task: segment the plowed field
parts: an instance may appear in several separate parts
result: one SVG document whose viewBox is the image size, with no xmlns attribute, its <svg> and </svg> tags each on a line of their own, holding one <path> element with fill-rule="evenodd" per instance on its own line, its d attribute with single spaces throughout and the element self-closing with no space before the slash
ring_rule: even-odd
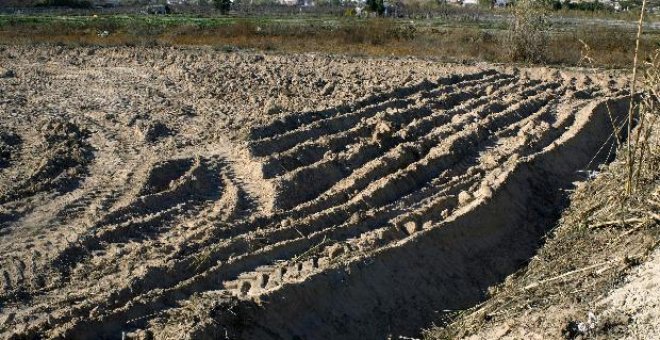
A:
<svg viewBox="0 0 660 340">
<path fill-rule="evenodd" d="M 309 55 L 289 56 L 220 53 L 212 50 L 47 48 L 4 48 L 0 63 L 6 71 L 0 83 L 0 338 L 246 338 L 261 339 L 382 338 L 390 334 L 414 335 L 446 311 L 471 307 L 483 297 L 487 288 L 523 265 L 532 256 L 565 204 L 566 190 L 612 156 L 615 139 L 612 132 L 629 105 L 620 79 L 578 72 L 479 65 L 463 66 L 404 59 L 370 60 Z"/>
</svg>

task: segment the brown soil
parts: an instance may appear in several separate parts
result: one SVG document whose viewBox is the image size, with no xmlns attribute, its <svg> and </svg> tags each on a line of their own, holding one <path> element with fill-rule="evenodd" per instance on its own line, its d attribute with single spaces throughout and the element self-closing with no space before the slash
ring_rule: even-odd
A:
<svg viewBox="0 0 660 340">
<path fill-rule="evenodd" d="M 626 112 L 625 79 L 540 68 L 526 69 L 488 65 L 447 65 L 412 59 L 364 59 L 308 55 L 286 56 L 217 53 L 209 49 L 137 48 L 84 49 L 8 47 L 0 54 L 0 65 L 14 73 L 0 80 L 0 238 L 0 336 L 7 338 L 304 338 L 381 338 L 391 334 L 413 335 L 436 319 L 439 311 L 469 308 L 482 299 L 485 291 L 529 260 L 566 203 L 565 190 L 611 156 L 611 126 Z"/>
</svg>

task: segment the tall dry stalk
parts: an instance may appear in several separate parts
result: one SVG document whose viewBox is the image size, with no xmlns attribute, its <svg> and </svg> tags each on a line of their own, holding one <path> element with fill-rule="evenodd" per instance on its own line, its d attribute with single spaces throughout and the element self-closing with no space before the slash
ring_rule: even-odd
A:
<svg viewBox="0 0 660 340">
<path fill-rule="evenodd" d="M 633 68 L 631 90 L 631 95 L 630 106 L 628 114 L 628 123 L 627 146 L 627 156 L 628 176 L 626 186 L 626 192 L 630 195 L 633 190 L 633 174 L 634 162 L 632 150 L 632 127 L 634 108 L 634 100 L 636 93 L 636 86 L 637 68 L 640 42 L 644 18 L 645 9 L 647 0 L 643 0 L 638 23 L 633 62 Z"/>
<path fill-rule="evenodd" d="M 649 171 L 656 174 L 659 170 L 654 164 L 646 164 L 646 160 L 654 157 L 658 147 L 658 136 L 654 134 L 660 115 L 659 99 L 660 97 L 660 50 L 656 50 L 644 67 L 645 72 L 642 84 L 642 96 L 639 106 L 639 123 L 631 139 L 634 138 L 632 153 L 632 172 L 629 166 L 629 179 L 633 182 L 629 185 L 633 190 L 640 185 L 640 178 L 644 176 L 643 171 Z"/>
<path fill-rule="evenodd" d="M 512 18 L 509 24 L 508 34 L 505 36 L 504 45 L 507 50 L 509 57 L 512 61 L 537 62 L 541 62 L 545 60 L 548 46 L 547 25 L 547 21 L 543 7 L 537 1 L 529 0 L 519 0 L 514 5 L 512 14 Z"/>
</svg>

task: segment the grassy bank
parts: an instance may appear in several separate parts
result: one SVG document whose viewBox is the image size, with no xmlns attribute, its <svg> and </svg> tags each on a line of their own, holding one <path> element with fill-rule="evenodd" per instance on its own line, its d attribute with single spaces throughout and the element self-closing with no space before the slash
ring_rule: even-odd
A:
<svg viewBox="0 0 660 340">
<path fill-rule="evenodd" d="M 436 19 L 414 21 L 390 19 L 368 19 L 325 17 L 237 17 L 140 16 L 114 15 L 105 16 L 0 16 L 0 44 L 62 44 L 72 46 L 185 46 L 206 45 L 228 50 L 241 49 L 253 49 L 287 53 L 312 52 L 376 56 L 407 56 L 432 57 L 448 61 L 475 61 L 508 62 L 512 60 L 503 46 L 507 26 L 501 22 L 444 20 Z M 615 67 L 627 67 L 632 59 L 633 32 L 623 29 L 589 24 L 570 30 L 548 29 L 548 46 L 544 60 L 547 64 L 580 65 L 584 43 L 591 47 L 590 54 L 598 66 Z M 643 36 L 642 53 L 648 52 L 660 42 L 660 33 L 650 33 Z"/>
</svg>

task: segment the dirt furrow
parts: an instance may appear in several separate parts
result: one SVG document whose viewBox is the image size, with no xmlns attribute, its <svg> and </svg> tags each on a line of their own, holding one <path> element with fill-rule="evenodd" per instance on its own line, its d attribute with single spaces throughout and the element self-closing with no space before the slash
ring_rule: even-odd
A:
<svg viewBox="0 0 660 340">
<path fill-rule="evenodd" d="M 414 97 L 408 96 L 404 98 L 394 97 L 391 101 L 358 111 L 350 112 L 346 114 L 325 119 L 292 131 L 263 140 L 251 141 L 248 147 L 254 156 L 263 156 L 286 151 L 301 143 L 315 139 L 322 135 L 332 135 L 349 129 L 380 112 L 388 110 L 404 109 L 410 105 L 414 105 L 418 98 Z M 473 91 L 472 87 L 485 89 L 480 81 L 470 81 L 446 88 L 430 90 L 428 97 L 444 95 L 436 100 L 437 104 L 446 107 L 455 105 L 460 102 L 481 95 L 479 91 Z M 500 74 L 484 79 L 485 82 L 491 82 L 508 77 Z M 420 92 L 420 96 L 425 92 Z"/>
<path fill-rule="evenodd" d="M 386 240 L 393 238 L 391 237 L 398 232 L 391 229 L 386 228 L 380 231 L 382 235 L 378 238 Z M 291 249 L 292 245 L 291 242 L 284 241 L 283 245 L 286 245 L 285 249 L 289 249 L 283 254 L 282 254 L 281 250 L 277 252 L 285 258 L 297 252 L 293 249 Z M 374 227 L 378 224 L 378 221 L 372 221 L 371 223 L 365 224 L 363 222 L 362 228 L 358 228 L 364 231 L 368 230 Z M 244 291 L 249 290 L 251 286 L 245 285 L 246 280 L 239 280 L 240 283 L 238 289 Z M 309 246 L 308 240 L 303 240 L 307 242 L 302 242 L 298 241 L 299 244 L 296 248 L 300 251 Z M 320 240 L 321 236 L 319 233 L 315 235 L 311 235 L 311 239 L 316 241 Z M 284 240 L 291 239 L 291 236 L 281 238 Z M 323 239 L 327 239 L 328 235 L 326 234 Z M 255 275 L 250 274 L 246 275 L 253 277 Z M 266 283 L 260 283 L 265 287 Z M 263 276 L 261 276 L 261 280 L 263 280 Z M 233 285 L 230 282 L 229 285 Z"/>
<path fill-rule="evenodd" d="M 468 114 L 466 108 L 461 108 L 449 113 L 443 123 L 436 125 L 425 124 L 423 119 L 408 126 L 402 126 L 404 130 L 390 128 L 383 134 L 369 141 L 361 143 L 340 153 L 331 155 L 325 159 L 312 165 L 301 168 L 293 172 L 280 177 L 275 181 L 279 192 L 286 192 L 285 196 L 275 202 L 276 206 L 285 209 L 291 208 L 297 205 L 317 196 L 325 191 L 333 191 L 332 187 L 360 175 L 358 169 L 368 167 L 371 162 L 396 168 L 396 164 L 386 161 L 379 161 L 381 156 L 394 154 L 394 159 L 400 159 L 401 155 L 407 155 L 411 161 L 416 153 L 423 152 L 426 144 L 435 142 L 429 135 L 429 130 L 438 129 L 448 123 L 457 124 L 462 122 L 458 118 Z M 485 109 L 482 114 L 487 114 L 489 110 L 497 110 L 505 108 L 494 105 Z M 446 111 L 435 111 L 431 116 L 431 118 Z M 364 170 L 375 175 L 378 173 L 371 170 Z M 421 141 L 414 140 L 418 136 L 423 136 Z M 385 168 L 384 172 L 391 171 Z M 408 150 L 402 151 L 406 146 Z"/>
<path fill-rule="evenodd" d="M 426 81 L 415 85 L 403 88 L 399 88 L 393 93 L 386 93 L 378 94 L 362 99 L 351 105 L 337 108 L 333 108 L 317 112 L 310 112 L 299 114 L 293 114 L 286 117 L 282 120 L 263 126 L 252 127 L 250 131 L 250 138 L 255 139 L 263 139 L 308 125 L 316 121 L 343 114 L 372 105 L 384 102 L 393 97 L 399 98 L 403 97 L 407 97 L 413 94 L 433 88 L 439 85 L 453 85 L 461 82 L 474 80 L 498 74 L 496 70 L 485 70 L 483 71 L 461 75 L 451 75 L 441 78 L 435 83 Z"/>
<path fill-rule="evenodd" d="M 464 121 L 487 115 L 493 111 L 504 109 L 504 106 L 488 106 L 479 111 L 453 115 L 451 120 L 444 125 L 437 126 L 425 134 L 426 130 L 418 131 L 418 125 L 408 130 L 404 134 L 415 136 L 419 134 L 423 135 L 420 139 L 398 144 L 383 154 L 378 154 L 351 162 L 351 157 L 342 162 L 342 154 L 337 155 L 337 161 L 329 160 L 324 164 L 330 164 L 323 168 L 311 167 L 305 168 L 306 172 L 297 176 L 295 181 L 287 179 L 286 183 L 293 183 L 289 186 L 280 184 L 282 191 L 287 193 L 286 197 L 287 201 L 279 204 L 284 207 L 290 207 L 307 197 L 314 197 L 322 192 L 326 192 L 315 200 L 295 209 L 303 214 L 307 214 L 322 210 L 315 205 L 320 203 L 322 208 L 328 208 L 328 202 L 337 202 L 337 199 L 346 200 L 353 193 L 361 190 L 366 185 L 392 172 L 405 167 L 421 158 L 434 146 L 448 136 L 460 129 Z M 359 147 L 354 150 L 349 150 L 344 153 L 348 156 L 354 155 L 361 158 L 370 154 Z M 305 189 L 303 198 L 294 195 L 296 188 Z M 513 111 L 509 110 L 508 114 L 517 114 Z M 334 183 L 325 184 L 336 178 Z M 350 165 L 355 164 L 355 169 Z M 364 147 L 369 147 L 367 143 Z"/>
</svg>

